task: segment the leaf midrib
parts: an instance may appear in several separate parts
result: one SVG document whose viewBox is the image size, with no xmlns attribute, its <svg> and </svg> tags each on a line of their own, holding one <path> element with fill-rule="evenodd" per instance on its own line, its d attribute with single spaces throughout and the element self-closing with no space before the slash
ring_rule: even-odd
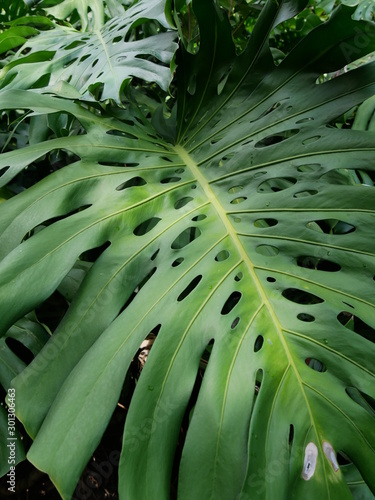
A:
<svg viewBox="0 0 375 500">
<path fill-rule="evenodd" d="M 218 200 L 209 183 L 201 172 L 197 164 L 182 145 L 177 145 L 173 148 L 187 166 L 191 171 L 217 213 L 227 232 L 238 252 L 241 259 L 245 264 L 256 288 L 261 303 L 265 306 L 274 325 L 276 331 L 289 363 L 287 369 L 292 368 L 301 391 L 302 396 L 305 401 L 306 407 L 309 415 L 312 428 L 316 437 L 317 446 L 319 447 L 321 456 L 324 456 L 315 421 L 304 387 L 303 381 L 294 362 L 292 354 L 283 335 L 283 330 L 256 274 L 255 269 L 246 252 L 239 238 L 237 233 L 230 222 L 225 211 Z M 327 498 L 330 499 L 330 496 L 324 463 L 322 468 L 325 479 L 324 482 L 327 490 Z"/>
</svg>

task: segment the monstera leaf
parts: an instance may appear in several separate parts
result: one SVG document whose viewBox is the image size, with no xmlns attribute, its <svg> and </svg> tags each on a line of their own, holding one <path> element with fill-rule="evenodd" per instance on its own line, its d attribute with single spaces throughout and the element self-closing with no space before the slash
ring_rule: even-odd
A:
<svg viewBox="0 0 375 500">
<path fill-rule="evenodd" d="M 179 465 L 178 499 L 261 499 L 372 498 L 375 488 L 374 292 L 375 288 L 374 214 L 375 144 L 372 131 L 334 128 L 336 118 L 375 93 L 375 63 L 344 73 L 338 71 L 351 60 L 375 49 L 375 28 L 371 23 L 352 21 L 352 8 L 340 7 L 329 20 L 309 33 L 277 67 L 266 42 L 275 26 L 298 13 L 306 2 L 296 0 L 268 1 L 244 52 L 236 56 L 226 14 L 211 0 L 196 0 L 192 5 L 200 27 L 200 44 L 196 56 L 180 50 L 177 61 L 177 105 L 168 120 L 156 113 L 152 123 L 145 105 L 130 104 L 126 109 L 88 109 L 84 104 L 23 90 L 5 89 L 0 93 L 1 108 L 27 109 L 36 114 L 70 113 L 79 120 L 86 133 L 42 142 L 0 156 L 3 185 L 30 163 L 56 149 L 69 150 L 81 159 L 1 204 L 0 320 L 3 333 L 56 290 L 73 269 L 83 269 L 84 279 L 77 284 L 67 313 L 40 353 L 11 383 L 17 394 L 17 415 L 34 441 L 26 457 L 41 470 L 48 472 L 63 498 L 70 498 L 83 469 L 98 444 L 120 396 L 126 372 L 140 345 L 151 333 L 155 339 L 135 391 L 126 420 L 119 472 L 120 499 L 168 498 L 182 420 L 189 423 Z M 91 248 L 99 255 L 92 266 L 80 268 L 77 264 Z M 202 381 L 197 376 L 203 357 L 206 367 Z M 340 74 L 320 84 L 322 74 Z M 366 37 L 366 45 L 358 43 L 359 31 Z"/>
<path fill-rule="evenodd" d="M 62 91 L 67 84 L 75 89 L 74 97 L 84 94 L 86 100 L 90 99 L 90 95 L 97 87 L 101 87 L 100 96 L 102 100 L 110 99 L 121 100 L 119 95 L 124 84 L 133 77 L 156 83 L 166 91 L 172 77 L 169 64 L 177 47 L 175 41 L 175 32 L 171 31 L 139 40 L 127 40 L 130 31 L 136 24 L 149 19 L 157 19 L 163 26 L 169 27 L 164 14 L 164 4 L 158 0 L 148 1 L 142 0 L 125 12 L 122 16 L 112 18 L 103 26 L 91 32 L 82 32 L 68 26 L 55 25 L 53 29 L 42 31 L 22 45 L 16 58 L 4 67 L 0 74 L 1 87 L 24 89 L 49 86 L 53 92 Z M 61 8 L 59 4 L 54 9 Z M 168 64 L 162 66 L 159 62 Z"/>
</svg>

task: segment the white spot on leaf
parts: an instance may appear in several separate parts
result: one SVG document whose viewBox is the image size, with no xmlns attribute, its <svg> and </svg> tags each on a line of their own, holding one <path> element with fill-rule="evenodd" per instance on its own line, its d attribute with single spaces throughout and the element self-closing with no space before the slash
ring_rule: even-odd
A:
<svg viewBox="0 0 375 500">
<path fill-rule="evenodd" d="M 302 474 L 303 479 L 307 481 L 314 475 L 317 461 L 318 451 L 317 447 L 312 441 L 306 446 L 305 453 L 304 462 Z"/>
<path fill-rule="evenodd" d="M 335 472 L 339 471 L 339 464 L 338 464 L 335 452 L 332 446 L 329 442 L 323 442 L 323 450 L 326 456 L 330 462 Z"/>
</svg>

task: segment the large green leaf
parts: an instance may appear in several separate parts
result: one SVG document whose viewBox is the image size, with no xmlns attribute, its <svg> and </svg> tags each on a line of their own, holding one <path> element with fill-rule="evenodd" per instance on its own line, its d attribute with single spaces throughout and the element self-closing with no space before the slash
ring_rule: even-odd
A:
<svg viewBox="0 0 375 500">
<path fill-rule="evenodd" d="M 164 26 L 169 27 L 164 14 L 164 3 L 157 0 L 141 0 L 121 16 L 112 18 L 102 27 L 89 32 L 82 32 L 68 26 L 55 25 L 53 29 L 43 31 L 23 44 L 16 57 L 0 71 L 1 88 L 26 89 L 42 87 L 52 92 L 61 93 L 61 85 L 68 84 L 84 96 L 86 100 L 93 100 L 91 93 L 95 93 L 95 89 L 102 87 L 99 96 L 101 100 L 112 99 L 120 101 L 120 93 L 124 85 L 134 77 L 150 82 L 155 82 L 166 91 L 172 77 L 169 65 L 176 49 L 175 33 L 170 31 L 139 40 L 128 40 L 129 31 L 137 24 L 148 19 L 155 19 Z"/>
<path fill-rule="evenodd" d="M 318 85 L 322 74 L 338 71 L 352 59 L 375 49 L 375 26 L 351 20 L 352 9 L 342 7 L 311 33 L 276 67 L 266 43 L 273 27 L 299 12 L 306 2 L 293 0 L 267 2 L 245 52 L 235 56 L 226 15 L 209 0 L 192 2 L 201 33 L 198 55 L 179 53 L 176 142 L 167 142 L 172 125 L 156 119 L 157 132 L 137 107 L 101 115 L 64 99 L 5 89 L 0 94 L 0 107 L 28 109 L 36 113 L 69 112 L 77 118 L 88 133 L 39 143 L 0 156 L 0 171 L 4 184 L 29 163 L 57 148 L 69 149 L 81 159 L 0 205 L 0 313 L 2 332 L 50 296 L 87 250 L 100 247 L 100 255 L 87 273 L 60 325 L 35 360 L 11 382 L 17 393 L 18 416 L 34 440 L 27 457 L 40 469 L 48 472 L 64 498 L 70 498 L 84 466 L 95 449 L 117 403 L 128 366 L 149 332 L 157 335 L 131 402 L 125 427 L 119 486 L 120 498 L 169 498 L 171 476 L 182 419 L 191 408 L 190 421 L 179 467 L 179 498 L 211 499 L 370 498 L 375 491 L 374 364 L 375 317 L 374 312 L 375 255 L 371 243 L 374 230 L 374 192 L 362 173 L 374 181 L 375 142 L 372 131 L 336 129 L 331 124 L 338 116 L 375 93 L 375 67 L 373 62 Z M 194 396 L 197 374 L 203 353 L 208 362 L 198 397 Z M 367 46 L 358 44 L 358 29 L 367 35 Z"/>
</svg>

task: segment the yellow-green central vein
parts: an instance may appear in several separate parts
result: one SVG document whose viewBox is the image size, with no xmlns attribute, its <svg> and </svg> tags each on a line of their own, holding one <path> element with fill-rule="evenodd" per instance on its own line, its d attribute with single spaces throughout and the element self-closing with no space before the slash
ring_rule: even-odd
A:
<svg viewBox="0 0 375 500">
<path fill-rule="evenodd" d="M 268 299 L 255 271 L 254 266 L 246 252 L 237 233 L 228 218 L 226 212 L 223 208 L 212 189 L 209 183 L 201 172 L 197 164 L 184 148 L 177 144 L 174 149 L 183 161 L 189 168 L 217 213 L 225 228 L 228 234 L 232 240 L 242 260 L 246 265 L 257 291 L 261 301 L 266 307 L 274 325 L 285 353 L 288 359 L 289 364 L 293 369 L 308 411 L 312 425 L 321 454 L 323 457 L 323 452 L 319 438 L 315 422 L 304 387 L 303 382 L 301 378 L 283 334 L 281 325 Z M 324 475 L 326 469 L 323 467 Z M 329 491 L 327 490 L 328 498 L 329 498 Z"/>
</svg>

